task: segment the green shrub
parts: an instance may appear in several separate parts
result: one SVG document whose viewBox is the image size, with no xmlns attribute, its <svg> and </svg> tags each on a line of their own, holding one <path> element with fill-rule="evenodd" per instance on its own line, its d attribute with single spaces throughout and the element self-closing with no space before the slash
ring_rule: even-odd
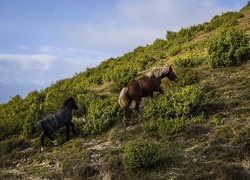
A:
<svg viewBox="0 0 250 180">
<path fill-rule="evenodd" d="M 167 30 L 166 36 L 167 42 L 170 44 L 179 46 L 180 45 L 187 42 L 191 41 L 198 33 L 204 29 L 204 26 L 202 25 L 194 25 L 196 26 L 191 26 L 187 28 L 181 28 L 178 32 L 168 31 Z"/>
<path fill-rule="evenodd" d="M 128 168 L 130 169 L 143 168 L 147 168 L 151 167 L 156 166 L 159 161 L 161 160 L 162 156 L 160 145 L 154 142 L 144 140 L 142 141 L 131 141 L 126 144 L 124 152 L 122 156 L 124 165 Z"/>
<path fill-rule="evenodd" d="M 169 56 L 174 56 L 180 53 L 181 51 L 181 47 L 177 45 L 174 45 L 168 49 L 167 54 Z"/>
<path fill-rule="evenodd" d="M 186 86 L 179 91 L 175 92 L 172 100 L 173 104 L 172 104 L 175 114 L 176 117 L 187 116 L 194 112 L 197 108 L 198 107 L 202 104 L 203 100 L 203 92 L 201 87 L 197 86 Z"/>
<path fill-rule="evenodd" d="M 15 119 L 11 118 L 8 118 L 4 119 L 4 121 L 1 121 L 0 124 L 0 129 L 1 131 L 0 136 L 0 140 L 8 139 L 15 136 L 20 135 L 22 131 L 21 122 L 20 120 L 19 122 L 19 119 L 15 121 Z"/>
<path fill-rule="evenodd" d="M 117 101 L 117 97 L 96 97 L 91 100 L 91 101 L 87 110 L 86 120 L 86 124 L 84 126 L 84 132 L 88 133 L 89 134 L 93 134 L 100 133 L 106 130 L 113 124 L 118 121 L 121 115 L 120 107 L 119 106 Z"/>
<path fill-rule="evenodd" d="M 188 54 L 184 56 L 178 58 L 174 63 L 176 66 L 181 67 L 193 67 L 199 65 L 203 62 L 203 59 L 199 54 L 195 53 L 191 53 L 189 54 Z"/>
<path fill-rule="evenodd" d="M 189 68 L 182 68 L 178 67 L 180 68 L 176 68 L 176 72 L 178 77 L 178 81 L 177 85 L 181 87 L 185 87 L 185 86 L 194 84 L 199 82 L 200 78 L 199 77 L 198 71 L 193 70 L 195 69 Z"/>
<path fill-rule="evenodd" d="M 0 143 L 1 147 L 1 155 L 7 154 L 14 150 L 15 148 L 19 148 L 21 149 L 24 143 L 24 138 L 20 137 L 16 137 L 18 138 L 13 138 L 3 141 Z"/>
<path fill-rule="evenodd" d="M 192 123 L 199 122 L 201 120 L 198 118 L 192 118 L 193 114 L 202 103 L 203 101 L 203 92 L 201 87 L 193 86 L 187 86 L 179 90 L 175 89 L 170 89 L 162 96 L 156 99 L 150 99 L 145 105 L 143 114 L 141 116 L 142 121 L 145 121 L 142 125 L 143 129 L 147 131 L 158 131 L 162 134 L 171 134 L 177 132 L 182 129 L 186 125 Z"/>
<path fill-rule="evenodd" d="M 230 27 L 235 26 L 239 23 L 236 21 L 240 18 L 241 18 L 245 15 L 240 12 L 225 12 L 227 13 L 223 13 L 221 16 L 215 15 L 210 22 L 211 23 L 205 24 L 207 25 L 204 30 L 206 31 L 204 32 L 209 32 L 217 28 L 222 26 L 225 27 Z"/>
<path fill-rule="evenodd" d="M 126 66 L 128 67 L 119 66 L 121 67 L 115 67 L 111 73 L 109 75 L 111 79 L 115 84 L 111 89 L 111 91 L 116 92 L 120 91 L 121 89 L 134 79 L 137 73 L 137 70 L 133 68 Z"/>
<path fill-rule="evenodd" d="M 167 120 L 163 118 L 159 118 L 157 121 L 157 129 L 160 135 L 161 133 L 161 135 L 168 134 L 172 134 L 176 132 L 179 132 L 185 125 L 187 120 L 186 117 L 182 117 L 178 118 L 171 118 L 167 119 Z M 145 130 L 149 130 L 150 126 L 144 125 Z"/>
<path fill-rule="evenodd" d="M 143 116 L 144 118 L 155 117 L 178 117 L 191 115 L 192 112 L 196 110 L 197 107 L 202 104 L 203 98 L 203 92 L 201 87 L 197 86 L 187 86 L 177 90 L 179 89 L 168 89 L 165 93 L 165 94 L 159 97 L 160 98 L 150 99 L 146 106 L 145 105 Z"/>
<path fill-rule="evenodd" d="M 215 68 L 222 67 L 226 67 L 241 63 L 243 61 L 245 61 L 249 54 L 249 50 L 248 43 L 249 38 L 241 31 L 239 31 L 233 28 L 229 28 L 231 29 L 224 29 L 219 32 L 215 38 L 211 40 L 208 44 L 208 52 L 209 56 L 208 63 L 210 66 Z"/>
</svg>

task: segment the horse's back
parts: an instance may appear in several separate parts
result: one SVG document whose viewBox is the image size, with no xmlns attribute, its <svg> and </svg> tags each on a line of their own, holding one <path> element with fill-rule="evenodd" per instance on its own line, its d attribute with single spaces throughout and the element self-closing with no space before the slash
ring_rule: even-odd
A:
<svg viewBox="0 0 250 180">
<path fill-rule="evenodd" d="M 138 79 L 138 84 L 139 84 L 141 88 L 143 98 L 144 97 L 146 97 L 153 93 L 153 92 L 156 88 L 160 86 L 161 82 L 158 78 L 154 77 L 150 78 L 147 76 L 143 76 L 142 78 Z"/>
<path fill-rule="evenodd" d="M 60 125 L 55 115 L 56 114 L 51 114 L 45 117 L 41 120 L 42 128 L 45 129 L 54 129 L 60 127 L 59 125 Z"/>
<path fill-rule="evenodd" d="M 138 79 L 138 82 L 142 88 L 147 89 L 152 88 L 150 87 L 154 88 L 160 86 L 161 82 L 161 81 L 160 79 L 155 77 L 155 76 L 150 78 L 146 76 L 141 77 L 143 78 Z"/>
</svg>

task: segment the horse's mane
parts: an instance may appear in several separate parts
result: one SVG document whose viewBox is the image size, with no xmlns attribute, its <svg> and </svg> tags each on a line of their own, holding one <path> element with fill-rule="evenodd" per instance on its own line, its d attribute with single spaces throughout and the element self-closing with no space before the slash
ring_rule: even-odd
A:
<svg viewBox="0 0 250 180">
<path fill-rule="evenodd" d="M 66 99 L 62 104 L 61 108 L 65 107 L 68 103 L 69 101 L 74 100 L 73 97 L 70 97 Z"/>
<path fill-rule="evenodd" d="M 150 71 L 145 74 L 145 76 L 149 76 L 147 77 L 152 78 L 154 76 L 158 78 L 162 76 L 163 74 L 167 74 L 169 72 L 170 68 L 171 67 L 156 67 L 154 68 Z"/>
</svg>

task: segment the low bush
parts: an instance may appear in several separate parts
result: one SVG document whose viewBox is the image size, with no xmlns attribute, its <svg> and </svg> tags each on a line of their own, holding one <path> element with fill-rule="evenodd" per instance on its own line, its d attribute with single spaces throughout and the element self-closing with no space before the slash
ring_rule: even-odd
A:
<svg viewBox="0 0 250 180">
<path fill-rule="evenodd" d="M 123 87 L 127 85 L 127 83 L 133 81 L 137 73 L 137 70 L 133 68 L 127 67 L 115 67 L 111 74 L 110 75 L 111 80 L 114 82 L 114 86 L 111 89 L 112 92 L 119 92 Z"/>
<path fill-rule="evenodd" d="M 178 67 L 180 68 L 176 68 L 176 73 L 178 77 L 178 81 L 177 85 L 180 87 L 184 87 L 190 85 L 192 85 L 199 82 L 200 78 L 199 77 L 198 71 L 197 71 L 192 68 L 182 68 Z"/>
<path fill-rule="evenodd" d="M 204 26 L 202 25 L 193 25 L 195 26 L 191 26 L 188 28 L 181 28 L 178 32 L 168 31 L 166 33 L 166 38 L 168 43 L 173 45 L 173 44 L 178 46 L 184 43 L 191 41 L 198 33 L 204 29 Z"/>
<path fill-rule="evenodd" d="M 121 110 L 119 106 L 117 101 L 118 97 L 99 97 L 93 98 L 91 101 L 87 110 L 86 120 L 86 124 L 83 126 L 84 130 L 83 131 L 88 134 L 95 134 L 100 133 L 105 131 L 113 124 L 118 121 L 118 120 L 121 116 Z"/>
<path fill-rule="evenodd" d="M 227 13 L 223 13 L 221 16 L 215 15 L 212 19 L 209 24 L 208 23 L 204 30 L 205 32 L 209 32 L 217 28 L 222 26 L 225 27 L 232 27 L 237 25 L 238 23 L 237 19 L 244 17 L 244 16 L 245 15 L 240 12 L 225 12 Z"/>
<path fill-rule="evenodd" d="M 226 28 L 219 31 L 219 32 L 216 36 L 216 37 L 209 41 L 208 46 L 208 52 L 209 56 L 208 63 L 211 67 L 215 68 L 222 67 L 226 67 L 238 64 L 247 59 L 249 55 L 250 50 L 249 52 L 248 42 L 249 38 L 241 31 L 237 30 L 233 28 Z"/>
<path fill-rule="evenodd" d="M 128 142 L 125 146 L 125 149 L 122 158 L 123 158 L 123 162 L 126 168 L 130 169 L 143 168 L 147 168 L 151 167 L 156 166 L 159 161 L 161 160 L 162 156 L 160 145 L 154 142 L 143 140 L 141 141 L 132 141 Z"/>
<path fill-rule="evenodd" d="M 174 56 L 180 53 L 182 49 L 181 48 L 180 46 L 174 45 L 167 50 L 167 55 L 170 56 Z"/>
<path fill-rule="evenodd" d="M 181 67 L 192 67 L 202 64 L 203 60 L 203 59 L 199 54 L 195 53 L 191 53 L 189 54 L 188 54 L 184 56 L 178 58 L 174 63 L 176 66 Z"/>
<path fill-rule="evenodd" d="M 162 96 L 158 98 L 154 99 L 150 99 L 145 105 L 143 114 L 141 116 L 142 121 L 145 121 L 142 125 L 143 129 L 147 131 L 158 131 L 162 134 L 171 134 L 177 132 L 182 129 L 185 125 L 199 121 L 201 121 L 199 117 L 196 118 L 192 117 L 194 113 L 197 109 L 202 104 L 203 100 L 203 91 L 201 87 L 193 86 L 187 86 L 179 90 L 175 89 L 170 89 Z"/>
<path fill-rule="evenodd" d="M 1 149 L 1 155 L 3 155 L 9 153 L 16 148 L 20 148 L 21 149 L 24 143 L 24 138 L 20 137 L 21 138 L 17 137 L 19 138 L 13 138 L 3 141 L 0 143 Z"/>
</svg>

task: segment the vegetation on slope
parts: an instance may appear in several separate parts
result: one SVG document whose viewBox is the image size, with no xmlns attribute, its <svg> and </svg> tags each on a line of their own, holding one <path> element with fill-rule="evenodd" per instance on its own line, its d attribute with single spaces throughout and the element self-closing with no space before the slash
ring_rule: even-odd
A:
<svg viewBox="0 0 250 180">
<path fill-rule="evenodd" d="M 177 32 L 167 31 L 165 40 L 158 39 L 151 45 L 144 47 L 138 47 L 132 52 L 127 53 L 120 57 L 108 59 L 95 68 L 90 68 L 70 78 L 58 81 L 44 90 L 31 92 L 23 100 L 18 94 L 7 103 L 0 105 L 0 144 L 1 148 L 0 179 L 10 179 L 17 178 L 30 179 L 34 178 L 61 179 L 67 178 L 78 179 L 175 179 L 250 179 L 250 143 L 249 139 L 250 131 L 250 110 L 249 106 L 250 100 L 250 63 L 249 48 L 250 2 L 239 12 L 228 12 L 214 18 L 209 22 L 187 28 L 183 28 Z M 180 80 L 177 84 L 172 84 L 166 78 L 162 83 L 166 93 L 163 95 L 155 94 L 155 99 L 143 99 L 140 115 L 131 110 L 131 127 L 124 128 L 122 124 L 122 111 L 117 102 L 119 92 L 123 86 L 154 66 L 168 66 L 173 65 Z M 66 142 L 64 127 L 53 134 L 59 142 L 59 146 L 53 146 L 49 139 L 45 142 L 47 150 L 44 154 L 39 152 L 39 132 L 30 138 L 28 132 L 30 125 L 47 115 L 56 112 L 62 103 L 68 96 L 73 96 L 76 100 L 79 107 L 79 111 L 74 111 L 74 121 L 78 135 L 68 142 Z"/>
</svg>

